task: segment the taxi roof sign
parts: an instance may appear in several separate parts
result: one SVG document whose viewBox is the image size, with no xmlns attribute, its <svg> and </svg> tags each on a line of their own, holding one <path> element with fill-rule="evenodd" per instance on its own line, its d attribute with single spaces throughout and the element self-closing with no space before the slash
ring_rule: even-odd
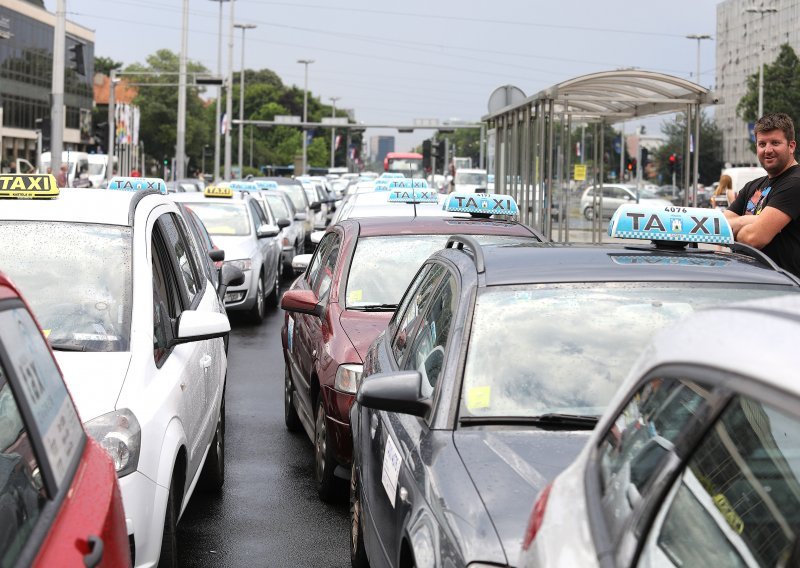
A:
<svg viewBox="0 0 800 568">
<path fill-rule="evenodd" d="M 405 174 L 398 172 L 384 172 L 377 178 L 380 179 L 394 179 L 405 178 Z"/>
<path fill-rule="evenodd" d="M 400 189 L 428 189 L 428 184 L 426 180 L 420 179 L 403 178 L 401 179 L 390 179 L 388 185 L 389 190 Z"/>
<path fill-rule="evenodd" d="M 389 179 L 377 179 L 374 183 L 374 190 L 377 191 L 388 191 L 389 187 Z"/>
<path fill-rule="evenodd" d="M 259 191 L 260 188 L 253 182 L 247 181 L 236 180 L 228 182 L 223 185 L 229 187 L 235 191 Z"/>
<path fill-rule="evenodd" d="M 163 179 L 159 178 L 129 177 L 118 176 L 112 178 L 108 186 L 108 190 L 129 191 L 136 191 L 155 190 L 163 194 L 167 194 L 167 189 L 166 184 Z"/>
<path fill-rule="evenodd" d="M 211 185 L 206 187 L 203 192 L 205 197 L 213 197 L 232 198 L 234 194 L 234 190 L 230 187 L 226 186 L 215 186 Z"/>
<path fill-rule="evenodd" d="M 56 178 L 51 174 L 0 174 L 0 199 L 51 199 L 55 198 L 59 195 L 59 191 Z"/>
<path fill-rule="evenodd" d="M 510 195 L 481 193 L 451 193 L 443 205 L 443 210 L 450 212 L 460 212 L 483 216 L 495 215 L 517 215 L 519 211 L 516 201 Z"/>
<path fill-rule="evenodd" d="M 689 243 L 734 244 L 733 233 L 729 223 L 720 210 L 691 207 L 670 206 L 664 207 L 649 207 L 638 204 L 623 204 L 616 210 L 609 224 L 608 233 L 610 237 Z"/>
<path fill-rule="evenodd" d="M 278 182 L 271 180 L 254 180 L 254 184 L 260 189 L 265 190 L 274 190 L 279 188 Z"/>
<path fill-rule="evenodd" d="M 388 203 L 438 203 L 438 193 L 432 190 L 426 189 L 415 189 L 395 189 L 390 192 L 388 198 Z"/>
</svg>

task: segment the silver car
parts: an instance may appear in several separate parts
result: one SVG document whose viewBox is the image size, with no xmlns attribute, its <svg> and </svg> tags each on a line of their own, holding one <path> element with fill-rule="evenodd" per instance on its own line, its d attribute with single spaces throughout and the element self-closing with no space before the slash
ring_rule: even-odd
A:
<svg viewBox="0 0 800 568">
<path fill-rule="evenodd" d="M 636 187 L 632 185 L 614 184 L 602 184 L 602 210 L 604 219 L 610 219 L 619 206 L 626 203 L 640 203 L 655 206 L 672 206 L 671 202 L 656 196 L 654 192 L 643 189 L 637 194 Z M 591 220 L 595 217 L 596 209 L 600 207 L 600 192 L 595 190 L 595 186 L 589 186 L 581 196 L 580 206 L 584 216 L 587 220 Z M 595 193 L 597 194 L 595 204 Z"/>
<path fill-rule="evenodd" d="M 282 249 L 282 257 L 285 271 L 288 267 L 291 272 L 292 261 L 295 255 L 302 254 L 303 249 L 304 233 L 302 222 L 294 220 L 295 215 L 293 206 L 288 196 L 282 192 L 277 191 L 263 191 L 262 195 L 275 218 L 277 219 L 276 223 L 281 229 L 279 236 Z"/>
</svg>

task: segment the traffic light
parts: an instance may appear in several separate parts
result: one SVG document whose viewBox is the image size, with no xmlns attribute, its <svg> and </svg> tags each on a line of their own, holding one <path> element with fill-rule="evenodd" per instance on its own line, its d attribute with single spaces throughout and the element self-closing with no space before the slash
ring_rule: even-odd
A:
<svg viewBox="0 0 800 568">
<path fill-rule="evenodd" d="M 422 146 L 423 165 L 423 169 L 428 170 L 431 168 L 432 144 L 430 139 L 428 139 L 423 141 Z"/>
<path fill-rule="evenodd" d="M 69 47 L 69 60 L 70 66 L 78 75 L 85 76 L 84 47 L 83 43 L 76 43 Z"/>
<path fill-rule="evenodd" d="M 446 144 L 445 139 L 443 139 L 438 142 L 437 147 L 436 156 L 439 158 L 444 159 L 445 157 L 446 152 L 445 145 Z"/>
<path fill-rule="evenodd" d="M 649 162 L 649 151 L 646 147 L 642 147 L 641 151 L 642 167 L 646 167 Z"/>
<path fill-rule="evenodd" d="M 633 161 L 630 159 L 628 159 L 626 163 L 626 168 L 629 172 L 633 170 Z"/>
<path fill-rule="evenodd" d="M 168 158 L 165 157 L 163 160 L 163 164 L 166 168 L 168 165 Z"/>
<path fill-rule="evenodd" d="M 637 160 L 636 158 L 632 158 L 631 161 L 631 170 L 635 172 L 637 171 Z"/>
<path fill-rule="evenodd" d="M 670 155 L 668 159 L 669 167 L 670 174 L 671 174 L 675 173 L 677 162 L 677 158 L 675 154 L 674 153 Z"/>
</svg>

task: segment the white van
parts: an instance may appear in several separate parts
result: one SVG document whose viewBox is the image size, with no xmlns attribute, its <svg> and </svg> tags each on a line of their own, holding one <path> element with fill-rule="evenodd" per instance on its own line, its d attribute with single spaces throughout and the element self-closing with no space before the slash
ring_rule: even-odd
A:
<svg viewBox="0 0 800 568">
<path fill-rule="evenodd" d="M 62 164 L 68 164 L 68 187 L 75 187 L 75 180 L 83 175 L 88 183 L 89 161 L 88 154 L 84 152 L 72 151 L 63 151 L 61 160 Z M 51 164 L 51 156 L 50 152 L 43 152 L 41 158 L 40 173 L 46 173 Z M 53 171 L 52 174 L 57 177 L 58 172 Z M 84 186 L 90 184 L 86 183 Z"/>
<path fill-rule="evenodd" d="M 89 166 L 88 175 L 93 187 L 100 187 L 105 180 L 107 174 L 108 158 L 108 154 L 89 154 L 88 156 Z M 116 168 L 117 160 L 115 156 L 114 160 L 115 170 Z"/>
<path fill-rule="evenodd" d="M 731 167 L 722 170 L 721 175 L 727 175 L 731 177 L 732 181 L 732 189 L 736 195 L 747 183 L 751 181 L 767 175 L 767 171 L 760 167 Z"/>
</svg>

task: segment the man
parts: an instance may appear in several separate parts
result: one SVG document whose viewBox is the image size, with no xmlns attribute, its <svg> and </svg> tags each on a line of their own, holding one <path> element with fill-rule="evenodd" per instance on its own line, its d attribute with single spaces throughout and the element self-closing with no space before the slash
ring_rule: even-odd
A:
<svg viewBox="0 0 800 568">
<path fill-rule="evenodd" d="M 761 250 L 778 265 L 796 275 L 800 275 L 800 168 L 794 156 L 796 146 L 794 126 L 790 117 L 782 113 L 770 113 L 760 118 L 755 127 L 757 154 L 759 161 L 769 175 L 746 184 L 724 214 L 730 223 L 736 240 Z"/>
<path fill-rule="evenodd" d="M 58 175 L 56 176 L 57 186 L 60 188 L 64 188 L 68 187 L 67 165 L 62 164 L 59 171 Z"/>
</svg>

